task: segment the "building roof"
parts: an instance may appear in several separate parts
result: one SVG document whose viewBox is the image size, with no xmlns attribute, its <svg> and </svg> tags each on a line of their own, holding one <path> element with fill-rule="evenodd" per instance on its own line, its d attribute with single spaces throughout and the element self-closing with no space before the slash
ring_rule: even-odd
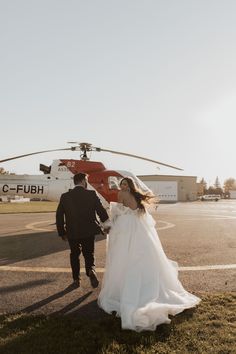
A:
<svg viewBox="0 0 236 354">
<path fill-rule="evenodd" d="M 193 178 L 197 178 L 197 176 L 192 176 L 176 175 L 161 175 L 157 174 L 159 175 L 155 174 L 156 175 L 152 174 L 154 175 L 137 175 L 137 177 L 179 177 L 184 178 L 188 177 L 186 178 L 190 177 Z"/>
</svg>

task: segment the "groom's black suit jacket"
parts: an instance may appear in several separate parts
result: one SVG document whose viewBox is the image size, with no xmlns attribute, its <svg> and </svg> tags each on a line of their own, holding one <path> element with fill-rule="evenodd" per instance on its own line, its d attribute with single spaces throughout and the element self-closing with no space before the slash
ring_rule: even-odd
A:
<svg viewBox="0 0 236 354">
<path fill-rule="evenodd" d="M 59 236 L 67 235 L 68 239 L 84 239 L 89 237 L 100 233 L 101 231 L 99 224 L 96 217 L 96 212 L 102 222 L 104 222 L 108 219 L 108 215 L 105 209 L 102 205 L 100 200 L 97 195 L 95 191 L 88 190 L 80 186 L 76 186 L 75 188 L 61 195 L 61 197 L 56 213 L 56 223 Z"/>
</svg>

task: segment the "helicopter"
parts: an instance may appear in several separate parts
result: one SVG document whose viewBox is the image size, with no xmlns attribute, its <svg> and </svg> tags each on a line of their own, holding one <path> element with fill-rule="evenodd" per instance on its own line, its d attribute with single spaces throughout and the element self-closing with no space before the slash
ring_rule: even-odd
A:
<svg viewBox="0 0 236 354">
<path fill-rule="evenodd" d="M 76 159 L 63 159 L 53 160 L 51 166 L 40 164 L 39 168 L 43 175 L 0 175 L 0 196 L 6 196 L 10 197 L 15 196 L 26 197 L 32 199 L 34 198 L 53 201 L 59 201 L 61 194 L 74 187 L 73 178 L 74 174 L 81 172 L 88 174 L 88 188 L 96 191 L 104 206 L 108 206 L 111 201 L 116 202 L 119 189 L 120 180 L 125 177 L 132 177 L 136 186 L 145 193 L 151 193 L 151 190 L 135 175 L 128 171 L 120 171 L 107 169 L 102 162 L 90 161 L 89 152 L 90 156 L 92 152 L 106 152 L 130 157 L 139 159 L 178 170 L 182 170 L 181 168 L 140 156 L 124 152 L 117 151 L 96 147 L 89 143 L 71 142 L 67 142 L 73 146 L 66 148 L 49 150 L 44 150 L 16 156 L 0 160 L 1 163 L 29 156 L 51 152 L 70 150 L 80 152 L 80 160 Z"/>
</svg>

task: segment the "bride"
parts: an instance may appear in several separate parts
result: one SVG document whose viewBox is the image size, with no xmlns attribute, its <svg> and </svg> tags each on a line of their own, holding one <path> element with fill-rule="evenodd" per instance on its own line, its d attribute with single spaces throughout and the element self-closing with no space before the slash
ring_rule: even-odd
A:
<svg viewBox="0 0 236 354">
<path fill-rule="evenodd" d="M 144 194 L 137 190 L 132 179 L 128 177 L 122 179 L 120 184 L 121 190 L 118 195 L 118 203 L 111 203 L 111 227 L 107 242 L 107 251 L 106 268 L 103 280 L 101 291 L 98 298 L 98 304 L 105 312 L 109 313 L 116 312 L 118 317 L 121 317 L 121 325 L 123 329 L 131 329 L 139 332 L 143 330 L 155 330 L 157 325 L 164 323 L 170 323 L 169 315 L 175 315 L 188 308 L 193 307 L 199 303 L 200 299 L 186 291 L 178 279 L 178 264 L 168 259 L 165 254 L 155 228 L 155 221 L 145 208 L 145 202 L 150 201 L 150 196 Z"/>
</svg>

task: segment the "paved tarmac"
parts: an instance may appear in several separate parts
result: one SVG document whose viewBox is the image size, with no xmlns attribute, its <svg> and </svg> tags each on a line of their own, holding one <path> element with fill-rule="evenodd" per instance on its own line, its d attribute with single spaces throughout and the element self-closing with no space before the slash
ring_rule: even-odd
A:
<svg viewBox="0 0 236 354">
<path fill-rule="evenodd" d="M 55 213 L 28 214 L 0 214 L 0 313 L 13 313 L 21 311 L 28 313 L 55 314 L 67 314 L 72 313 L 82 316 L 103 316 L 104 314 L 97 306 L 96 301 L 100 288 L 92 289 L 88 280 L 83 271 L 81 288 L 75 289 L 70 288 L 71 278 L 68 244 L 62 241 L 57 235 L 55 225 Z M 157 211 L 153 215 L 157 223 L 156 227 L 164 249 L 169 258 L 178 262 L 180 267 L 179 277 L 185 288 L 189 291 L 200 296 L 204 293 L 214 293 L 236 291 L 236 201 L 230 200 L 215 202 L 201 202 L 166 204 L 159 204 Z M 106 241 L 103 236 L 98 236 L 96 242 L 96 263 L 98 275 L 101 282 L 104 271 Z"/>
</svg>

